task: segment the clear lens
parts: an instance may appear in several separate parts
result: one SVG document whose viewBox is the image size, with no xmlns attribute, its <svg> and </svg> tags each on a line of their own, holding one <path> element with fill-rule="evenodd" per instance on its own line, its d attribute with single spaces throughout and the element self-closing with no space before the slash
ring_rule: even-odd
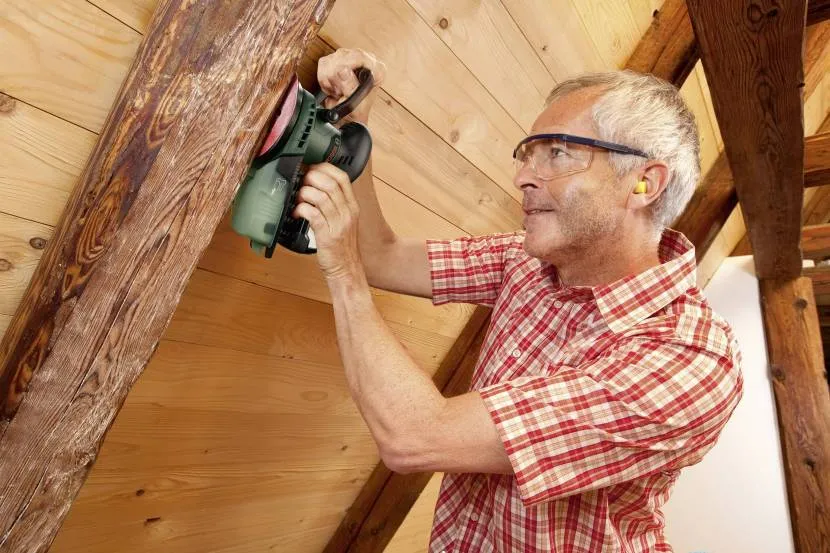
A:
<svg viewBox="0 0 830 553">
<path fill-rule="evenodd" d="M 593 154 L 591 148 L 554 139 L 536 139 L 522 145 L 516 153 L 515 165 L 517 171 L 529 163 L 532 169 L 540 179 L 548 180 L 569 174 L 584 171 L 590 166 Z"/>
</svg>

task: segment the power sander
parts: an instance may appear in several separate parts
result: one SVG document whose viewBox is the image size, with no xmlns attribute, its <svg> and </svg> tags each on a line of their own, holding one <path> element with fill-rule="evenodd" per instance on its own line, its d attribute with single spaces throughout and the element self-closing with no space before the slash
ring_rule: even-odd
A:
<svg viewBox="0 0 830 553">
<path fill-rule="evenodd" d="M 275 111 L 274 121 L 261 149 L 254 159 L 233 203 L 232 226 L 236 232 L 250 239 L 251 249 L 269 259 L 278 244 L 297 253 L 311 254 L 317 251 L 313 232 L 307 220 L 293 217 L 297 193 L 302 184 L 306 165 L 328 161 L 346 172 L 352 182 L 363 172 L 373 144 L 367 127 L 357 122 L 349 122 L 338 129 L 334 125 L 353 110 L 365 97 L 374 85 L 370 69 L 360 68 L 355 72 L 359 83 L 357 89 L 342 103 L 328 110 L 321 104 L 326 95 L 321 92 L 316 98 L 302 87 L 295 76 Z"/>
</svg>

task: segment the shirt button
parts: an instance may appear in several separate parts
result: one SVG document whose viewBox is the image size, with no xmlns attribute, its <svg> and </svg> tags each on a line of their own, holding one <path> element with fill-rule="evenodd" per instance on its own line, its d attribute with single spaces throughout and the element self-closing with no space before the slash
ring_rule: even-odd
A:
<svg viewBox="0 0 830 553">
<path fill-rule="evenodd" d="M 511 354 L 514 358 L 518 358 L 520 357 L 522 353 L 520 349 L 516 348 L 518 349 L 514 349 Z"/>
<path fill-rule="evenodd" d="M 470 516 L 471 520 L 475 521 L 479 521 L 478 520 L 479 517 L 477 512 L 472 512 Z"/>
<path fill-rule="evenodd" d="M 554 307 L 557 308 L 561 308 L 563 307 L 563 303 L 561 301 L 557 300 L 554 303 Z"/>
</svg>

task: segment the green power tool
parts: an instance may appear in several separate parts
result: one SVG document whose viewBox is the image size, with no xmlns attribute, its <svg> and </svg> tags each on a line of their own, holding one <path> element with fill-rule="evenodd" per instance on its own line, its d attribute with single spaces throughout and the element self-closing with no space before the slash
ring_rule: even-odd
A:
<svg viewBox="0 0 830 553">
<path fill-rule="evenodd" d="M 338 129 L 332 125 L 350 113 L 365 97 L 374 85 L 371 70 L 360 68 L 355 72 L 360 85 L 344 102 L 330 109 L 322 107 L 323 92 L 316 98 L 302 87 L 295 75 L 278 107 L 269 133 L 262 148 L 255 158 L 233 202 L 232 227 L 238 233 L 249 238 L 253 250 L 270 259 L 278 244 L 298 253 L 311 254 L 317 251 L 313 232 L 307 220 L 293 217 L 296 194 L 302 184 L 305 165 L 328 162 L 345 171 L 352 182 L 360 175 L 367 164 L 372 145 L 371 137 L 367 128 L 358 122 L 349 122 Z"/>
</svg>

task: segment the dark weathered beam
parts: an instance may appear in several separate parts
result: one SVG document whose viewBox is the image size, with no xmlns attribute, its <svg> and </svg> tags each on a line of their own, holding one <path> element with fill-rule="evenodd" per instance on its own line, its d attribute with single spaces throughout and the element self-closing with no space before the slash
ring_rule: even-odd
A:
<svg viewBox="0 0 830 553">
<path fill-rule="evenodd" d="M 325 548 L 324 553 L 336 553 L 366 551 L 382 552 L 433 475 L 432 473 L 402 474 L 393 473 L 381 462 L 376 467 Z M 469 388 L 470 379 L 477 360 L 481 345 L 489 325 L 489 309 L 477 308 L 434 376 L 433 380 L 444 396 L 449 397 L 466 392 Z"/>
<path fill-rule="evenodd" d="M 760 286 L 768 353 L 784 459 L 791 518 L 797 553 L 827 552 L 830 545 L 830 394 L 827 386 L 818 318 L 810 279 L 804 276 L 789 280 L 775 280 L 761 279 Z"/>
<path fill-rule="evenodd" d="M 672 226 L 685 234 L 695 244 L 697 260 L 702 258 L 738 203 L 730 168 L 725 154 L 721 153 L 716 162 L 705 177 L 703 182 L 696 190 L 684 212 Z M 826 22 L 809 29 L 805 54 L 805 94 L 808 99 L 815 91 L 824 75 L 830 56 L 830 22 Z M 746 247 L 738 246 L 732 255 L 745 255 L 749 253 L 749 241 L 746 237 Z M 829 124 L 827 119 L 820 130 L 830 130 Z"/>
<path fill-rule="evenodd" d="M 807 21 L 808 26 L 814 25 L 824 21 L 830 18 L 830 0 L 810 0 L 808 4 Z"/>
<path fill-rule="evenodd" d="M 806 201 L 802 210 L 802 224 L 806 226 L 822 224 L 830 222 L 830 187 L 819 187 L 812 191 L 810 198 Z M 821 135 L 830 135 L 830 116 L 827 116 L 818 129 L 818 134 L 806 139 L 805 144 L 805 187 L 807 186 L 806 181 L 809 166 L 816 166 L 821 163 L 820 158 L 825 156 L 824 150 L 826 143 L 822 147 L 817 144 L 817 137 Z M 732 256 L 748 255 L 752 253 L 748 235 L 745 234 L 730 254 Z"/>
<path fill-rule="evenodd" d="M 659 10 L 655 10 L 653 22 L 627 63 L 627 68 L 646 73 L 652 73 L 671 82 L 683 82 L 699 59 L 699 53 L 696 40 L 688 13 L 685 0 L 666 0 Z M 830 0 L 811 0 L 808 5 L 807 25 L 816 25 L 830 18 Z"/>
<path fill-rule="evenodd" d="M 303 0 L 237 2 L 168 0 L 156 12 L 85 169 L 0 346 L 0 403 L 3 415 L 0 438 L 0 551 L 46 552 L 95 459 L 102 440 L 131 387 L 151 357 L 192 272 L 234 196 L 280 96 L 289 83 L 299 58 L 330 8 L 333 1 Z"/>
<path fill-rule="evenodd" d="M 805 144 L 805 160 L 804 187 L 822 186 L 830 184 L 830 132 L 828 132 L 811 137 Z"/>
<path fill-rule="evenodd" d="M 719 2 L 689 0 L 687 4 L 699 46 L 724 144 L 752 244 L 757 274 L 762 278 L 782 278 L 798 276 L 802 270 L 799 248 L 804 175 L 804 144 L 802 90 L 803 80 L 802 48 L 805 30 L 806 1 L 769 5 L 746 0 L 723 0 Z"/>
</svg>

